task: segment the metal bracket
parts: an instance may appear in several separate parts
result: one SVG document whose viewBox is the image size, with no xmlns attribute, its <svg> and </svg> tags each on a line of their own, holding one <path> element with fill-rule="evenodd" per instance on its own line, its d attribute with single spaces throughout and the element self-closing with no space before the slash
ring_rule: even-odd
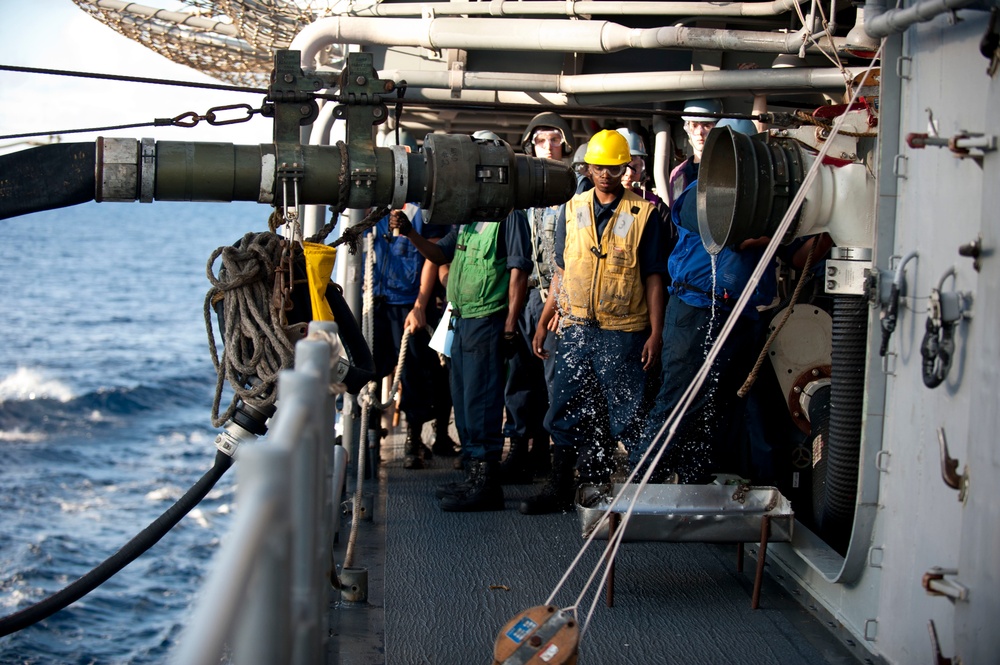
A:
<svg viewBox="0 0 1000 665">
<path fill-rule="evenodd" d="M 937 429 L 940 452 L 941 468 L 942 478 L 947 486 L 951 488 L 959 490 L 958 500 L 964 503 L 967 496 L 969 485 L 969 472 L 967 464 L 963 469 L 963 474 L 957 474 L 958 460 L 950 457 L 944 428 L 942 427 Z"/>
<path fill-rule="evenodd" d="M 951 658 L 944 657 L 941 652 L 935 624 L 933 620 L 928 621 L 928 627 L 933 655 L 934 660 L 933 661 L 934 665 L 952 665 L 953 662 Z"/>
<path fill-rule="evenodd" d="M 946 579 L 946 576 L 954 577 L 958 574 L 958 570 L 953 568 L 945 568 L 934 566 L 924 573 L 921 585 L 929 595 L 946 596 L 951 602 L 968 600 L 969 589 L 954 579 Z"/>
<path fill-rule="evenodd" d="M 871 642 L 875 642 L 877 638 L 878 626 L 878 618 L 868 618 L 864 624 L 864 631 L 863 635 L 865 640 Z"/>
<path fill-rule="evenodd" d="M 896 177 L 900 179 L 907 179 L 907 174 L 908 156 L 901 154 L 897 154 L 894 159 L 893 164 L 893 172 Z"/>
<path fill-rule="evenodd" d="M 897 77 L 903 80 L 911 80 L 910 71 L 912 63 L 912 58 L 905 56 L 900 56 L 896 62 L 896 71 Z"/>
<path fill-rule="evenodd" d="M 886 450 L 880 450 L 876 453 L 875 460 L 875 466 L 878 471 L 882 473 L 889 473 L 889 462 L 891 455 L 890 451 Z"/>
</svg>

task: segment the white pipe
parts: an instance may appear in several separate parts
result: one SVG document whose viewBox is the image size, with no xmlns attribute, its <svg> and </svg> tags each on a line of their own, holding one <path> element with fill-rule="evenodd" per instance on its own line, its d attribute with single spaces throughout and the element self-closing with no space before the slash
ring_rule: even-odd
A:
<svg viewBox="0 0 1000 665">
<path fill-rule="evenodd" d="M 579 17 L 588 17 L 592 15 L 649 16 L 685 16 L 696 14 L 707 16 L 752 17 L 775 16 L 789 11 L 806 0 L 774 0 L 770 2 L 729 2 L 714 4 L 699 2 L 613 2 L 580 0 L 569 2 L 565 0 L 551 1 L 492 0 L 488 2 L 478 2 L 376 3 L 360 8 L 349 5 L 347 9 L 339 11 L 335 8 L 331 10 L 332 14 L 347 16 L 396 17 L 432 15 L 437 16 L 453 15 L 472 16 L 550 16 L 555 15 Z"/>
<path fill-rule="evenodd" d="M 328 101 L 322 105 L 309 137 L 309 145 L 329 145 L 331 130 L 335 120 L 333 113 L 336 104 Z M 304 210 L 303 221 L 303 237 L 307 238 L 317 233 L 320 228 L 325 224 L 326 206 L 318 205 L 306 205 Z"/>
<path fill-rule="evenodd" d="M 906 8 L 886 10 L 885 0 L 867 0 L 864 9 L 865 30 L 868 35 L 875 38 L 881 38 L 904 31 L 915 23 L 929 21 L 941 14 L 966 7 L 975 3 L 975 0 L 924 0 Z"/>
<path fill-rule="evenodd" d="M 654 137 L 653 146 L 653 158 L 651 168 L 654 183 L 658 196 L 665 201 L 669 200 L 668 188 L 671 145 L 670 136 L 670 125 L 663 116 L 658 115 L 653 117 L 652 128 Z M 663 104 L 657 104 L 656 109 L 662 109 Z M 671 220 L 664 220 L 667 224 Z"/>
<path fill-rule="evenodd" d="M 607 21 L 557 21 L 549 19 L 395 18 L 375 18 L 339 16 L 319 19 L 302 30 L 292 42 L 290 49 L 301 50 L 303 63 L 312 63 L 321 49 L 333 43 L 406 47 L 422 47 L 435 50 L 448 49 L 478 49 L 591 53 L 609 53 L 631 48 L 658 49 L 669 48 L 774 53 L 798 53 L 806 32 L 778 33 L 758 31 L 735 31 L 672 26 L 644 29 L 633 29 Z M 844 38 L 833 40 L 837 48 L 843 47 Z"/>
<path fill-rule="evenodd" d="M 717 91 L 730 91 L 741 94 L 771 93 L 785 91 L 844 91 L 846 78 L 854 75 L 849 69 L 846 74 L 832 68 L 795 68 L 732 70 L 629 72 L 609 74 L 564 75 L 516 75 L 500 72 L 463 72 L 458 80 L 453 72 L 416 70 L 381 70 L 378 74 L 381 79 L 398 81 L 405 80 L 408 86 L 444 90 L 449 92 L 440 99 L 454 99 L 451 91 L 455 89 L 491 91 L 491 96 L 477 101 L 499 101 L 499 91 L 542 93 L 570 95 L 613 93 Z M 537 104 L 537 97 L 532 95 L 532 99 Z M 658 101 L 665 98 L 657 95 Z M 549 103 L 569 103 L 556 101 Z"/>
</svg>

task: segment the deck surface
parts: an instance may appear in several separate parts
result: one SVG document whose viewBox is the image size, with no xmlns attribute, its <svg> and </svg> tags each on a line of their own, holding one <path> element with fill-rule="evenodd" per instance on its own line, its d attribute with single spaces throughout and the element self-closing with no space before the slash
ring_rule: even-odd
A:
<svg viewBox="0 0 1000 665">
<path fill-rule="evenodd" d="M 378 478 L 365 482 L 365 492 L 374 497 L 373 520 L 362 522 L 354 564 L 369 571 L 369 602 L 359 605 L 331 604 L 330 662 L 348 665 L 452 665 L 490 665 L 497 631 L 520 611 L 544 603 L 584 544 L 575 512 L 525 517 L 516 510 L 520 499 L 538 491 L 542 484 L 505 487 L 506 510 L 480 513 L 444 513 L 433 495 L 436 484 L 462 478 L 452 467 L 452 459 L 436 458 L 423 470 L 403 470 L 401 460 L 402 437 L 394 434 L 384 441 Z M 736 545 L 642 542 L 624 544 L 618 556 L 614 608 L 606 607 L 603 592 L 579 647 L 580 664 L 817 663 L 853 665 L 866 655 L 859 647 L 850 648 L 769 576 L 782 573 L 776 565 L 768 563 L 758 611 L 750 609 L 757 544 L 748 545 L 743 574 L 736 571 Z M 605 544 L 597 541 L 584 555 L 554 601 L 560 607 L 574 605 Z M 340 562 L 349 531 L 349 516 L 342 528 L 337 551 Z M 593 595 L 580 602 L 579 619 L 585 620 Z"/>
</svg>

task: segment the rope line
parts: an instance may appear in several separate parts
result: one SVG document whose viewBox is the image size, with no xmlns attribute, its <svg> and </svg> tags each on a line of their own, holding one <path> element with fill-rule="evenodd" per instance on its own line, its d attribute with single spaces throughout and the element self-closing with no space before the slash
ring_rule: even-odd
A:
<svg viewBox="0 0 1000 665">
<path fill-rule="evenodd" d="M 797 283 L 789 302 L 781 319 L 769 336 L 760 352 L 753 368 L 741 388 L 737 391 L 737 395 L 741 398 L 746 396 L 750 389 L 757 379 L 759 372 L 771 346 L 791 315 L 800 295 L 806 280 L 808 272 L 811 266 L 817 242 L 812 241 L 806 259 Z"/>
<path fill-rule="evenodd" d="M 223 84 L 191 82 L 167 79 L 108 74 L 89 72 L 43 68 L 38 68 L 0 64 L 0 71 L 7 71 L 23 73 L 51 75 L 128 82 L 208 89 L 236 92 L 264 94 L 268 93 L 268 89 Z"/>
</svg>

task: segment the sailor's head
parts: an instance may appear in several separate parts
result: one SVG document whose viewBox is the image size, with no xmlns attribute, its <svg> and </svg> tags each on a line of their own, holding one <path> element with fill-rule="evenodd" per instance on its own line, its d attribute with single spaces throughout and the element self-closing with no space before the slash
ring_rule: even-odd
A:
<svg viewBox="0 0 1000 665">
<path fill-rule="evenodd" d="M 550 112 L 543 112 L 533 118 L 526 129 L 522 138 L 522 148 L 526 154 L 541 158 L 561 160 L 572 153 L 572 134 L 568 123 L 557 114 Z"/>
<path fill-rule="evenodd" d="M 644 159 L 647 155 L 642 137 L 636 132 L 627 128 L 619 128 L 615 130 L 624 137 L 628 143 L 631 159 L 623 176 L 623 184 L 627 187 L 634 187 L 642 184 L 645 174 L 645 164 Z"/>
<path fill-rule="evenodd" d="M 617 191 L 622 185 L 621 180 L 631 159 L 628 142 L 622 134 L 611 130 L 602 130 L 590 138 L 584 160 L 588 167 L 590 176 L 597 190 L 603 193 Z"/>
<path fill-rule="evenodd" d="M 692 148 L 695 162 L 700 162 L 701 157 L 708 134 L 717 124 L 717 118 L 707 114 L 718 114 L 723 112 L 722 104 L 719 99 L 698 99 L 688 101 L 685 105 L 682 117 L 684 124 L 684 128 Z"/>
</svg>

